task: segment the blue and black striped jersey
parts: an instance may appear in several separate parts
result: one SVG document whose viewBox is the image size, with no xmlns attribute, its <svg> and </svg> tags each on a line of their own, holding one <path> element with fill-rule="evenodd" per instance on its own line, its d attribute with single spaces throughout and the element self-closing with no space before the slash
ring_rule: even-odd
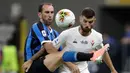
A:
<svg viewBox="0 0 130 73">
<path fill-rule="evenodd" d="M 51 31 L 47 28 L 48 27 L 40 22 L 36 22 L 38 23 L 34 23 L 32 26 L 32 28 L 31 28 L 26 40 L 24 51 L 24 57 L 25 59 L 24 60 L 26 61 L 32 57 L 35 53 L 39 51 L 42 45 L 45 41 L 47 41 L 51 40 L 51 41 L 59 35 L 57 31 L 53 29 L 51 29 Z"/>
</svg>

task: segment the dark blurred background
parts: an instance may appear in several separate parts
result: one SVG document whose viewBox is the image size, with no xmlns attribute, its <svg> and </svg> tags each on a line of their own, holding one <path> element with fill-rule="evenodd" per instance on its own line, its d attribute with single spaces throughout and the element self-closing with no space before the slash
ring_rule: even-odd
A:
<svg viewBox="0 0 130 73">
<path fill-rule="evenodd" d="M 77 26 L 78 25 L 78 20 L 80 13 L 84 7 L 90 7 L 94 9 L 96 13 L 96 26 L 94 27 L 95 29 L 103 34 L 104 43 L 110 43 L 110 50 L 108 51 L 110 55 L 112 60 L 115 67 L 119 73 L 130 73 L 130 53 L 129 55 L 130 49 L 130 4 L 130 0 L 1 0 L 0 3 L 0 67 L 0 73 L 6 73 L 5 70 L 9 71 L 11 67 L 12 69 L 18 73 L 23 73 L 21 66 L 23 62 L 23 53 L 24 43 L 29 30 L 32 24 L 38 21 L 37 10 L 38 12 L 38 6 L 40 3 L 47 2 L 52 2 L 55 8 L 55 13 L 59 10 L 65 8 L 67 8 L 73 11 L 76 17 L 76 21 L 77 23 L 74 25 Z M 107 66 L 103 63 L 98 65 L 94 63 L 90 62 L 89 65 L 90 73 L 110 73 L 110 71 Z M 3 57 L 7 57 L 10 61 L 13 56 L 15 61 L 14 62 L 12 65 L 13 65 L 13 67 L 9 66 L 6 63 L 6 59 Z M 54 22 L 52 25 L 57 31 L 61 32 L 62 30 L 57 27 L 54 20 Z M 13 54 L 13 55 L 8 51 L 7 51 L 9 47 L 10 48 L 14 49 Z M 7 52 L 9 54 L 5 54 L 6 50 Z M 5 64 L 4 62 L 5 60 Z"/>
</svg>

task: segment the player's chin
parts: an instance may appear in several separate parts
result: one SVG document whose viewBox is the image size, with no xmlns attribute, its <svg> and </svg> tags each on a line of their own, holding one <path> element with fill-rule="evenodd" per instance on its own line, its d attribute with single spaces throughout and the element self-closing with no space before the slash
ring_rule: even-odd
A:
<svg viewBox="0 0 130 73">
<path fill-rule="evenodd" d="M 82 30 L 85 32 L 88 32 L 92 30 L 90 29 L 86 28 Z"/>
<path fill-rule="evenodd" d="M 48 20 L 47 25 L 51 25 L 53 23 L 49 21 Z"/>
</svg>

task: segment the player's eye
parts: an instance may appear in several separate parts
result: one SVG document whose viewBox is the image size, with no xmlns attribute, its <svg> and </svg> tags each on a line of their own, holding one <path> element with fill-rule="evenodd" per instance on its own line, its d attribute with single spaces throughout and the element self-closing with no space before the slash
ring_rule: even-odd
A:
<svg viewBox="0 0 130 73">
<path fill-rule="evenodd" d="M 82 21 L 85 23 L 87 23 L 87 21 L 85 20 Z"/>
<path fill-rule="evenodd" d="M 51 13 L 54 13 L 54 11 L 51 11 Z"/>
<path fill-rule="evenodd" d="M 88 21 L 90 24 L 93 23 L 93 19 L 92 21 Z"/>
<path fill-rule="evenodd" d="M 91 22 L 92 24 L 94 20 L 90 21 L 84 20 L 84 23 L 88 23 L 87 22 L 91 24 Z"/>
<path fill-rule="evenodd" d="M 49 11 L 45 11 L 45 13 L 49 13 Z"/>
</svg>

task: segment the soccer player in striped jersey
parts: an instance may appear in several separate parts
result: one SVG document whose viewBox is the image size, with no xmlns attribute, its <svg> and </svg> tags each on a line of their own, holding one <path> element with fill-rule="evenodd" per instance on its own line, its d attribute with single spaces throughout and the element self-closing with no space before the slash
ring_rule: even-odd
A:
<svg viewBox="0 0 130 73">
<path fill-rule="evenodd" d="M 46 43 L 44 42 L 51 41 L 59 35 L 57 31 L 52 28 L 51 28 L 50 24 L 51 25 L 53 20 L 54 14 L 54 8 L 52 4 L 53 3 L 44 3 L 40 5 L 39 6 L 38 11 L 39 21 L 33 24 L 30 30 L 26 40 L 24 52 L 24 61 L 27 61 L 28 60 L 41 49 L 41 47 L 45 45 Z M 44 57 L 47 53 L 46 51 L 44 54 Z M 37 64 L 38 65 L 40 65 L 38 61 Z M 53 49 L 51 50 L 58 51 L 54 49 Z M 41 67 L 41 71 L 42 73 L 42 69 Z M 49 53 L 52 51 L 48 52 Z"/>
</svg>

